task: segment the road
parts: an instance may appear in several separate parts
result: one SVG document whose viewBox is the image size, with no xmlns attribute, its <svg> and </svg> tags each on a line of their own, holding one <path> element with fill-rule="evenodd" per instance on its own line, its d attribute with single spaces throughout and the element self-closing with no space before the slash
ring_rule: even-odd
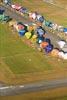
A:
<svg viewBox="0 0 67 100">
<path fill-rule="evenodd" d="M 57 80 L 45 81 L 45 80 L 34 83 L 27 84 L 12 86 L 0 86 L 0 96 L 7 96 L 10 95 L 8 96 L 12 95 L 16 95 L 26 93 L 39 91 L 43 91 L 57 88 L 62 87 L 67 87 L 67 79 L 59 79 L 61 80 Z"/>
<path fill-rule="evenodd" d="M 67 79 L 60 79 L 58 80 L 44 81 L 45 80 L 35 83 L 26 84 L 14 86 L 8 86 L 1 82 L 0 83 L 1 83 L 0 86 L 0 96 L 13 95 L 15 95 L 23 93 L 31 92 L 36 91 L 47 90 L 60 87 L 67 87 Z M 1 7 L 5 9 L 5 14 L 9 15 L 10 16 L 18 21 L 22 21 L 24 23 L 28 23 L 31 21 L 28 19 L 26 19 L 18 14 L 18 13 L 13 10 L 9 10 L 11 9 L 8 7 L 2 6 L 1 4 L 0 8 Z M 48 33 L 47 32 L 46 37 L 49 37 L 50 38 L 52 43 L 53 43 L 55 47 L 57 47 L 57 43 L 55 42 L 61 40 L 59 37 L 54 34 L 54 36 L 52 33 Z"/>
</svg>

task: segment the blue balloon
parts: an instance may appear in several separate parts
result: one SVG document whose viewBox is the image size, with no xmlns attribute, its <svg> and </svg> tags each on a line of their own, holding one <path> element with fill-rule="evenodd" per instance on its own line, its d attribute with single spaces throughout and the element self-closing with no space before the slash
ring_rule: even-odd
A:
<svg viewBox="0 0 67 100">
<path fill-rule="evenodd" d="M 65 28 L 64 27 L 63 32 L 67 32 L 67 28 Z"/>
<path fill-rule="evenodd" d="M 44 17 L 42 17 L 44 16 L 40 17 L 38 21 L 42 23 L 44 21 Z"/>
<path fill-rule="evenodd" d="M 0 9 L 0 14 L 3 14 L 5 10 L 4 9 Z"/>
<path fill-rule="evenodd" d="M 24 36 L 26 31 L 24 30 L 20 30 L 19 32 L 20 36 Z"/>
<path fill-rule="evenodd" d="M 53 45 L 49 44 L 49 45 L 45 47 L 45 52 L 48 53 L 52 51 L 53 49 Z"/>
<path fill-rule="evenodd" d="M 36 30 L 36 32 L 40 38 L 41 37 L 47 32 L 41 27 L 38 27 Z"/>
<path fill-rule="evenodd" d="M 28 12 L 27 8 L 22 7 L 19 11 L 22 13 L 27 13 Z"/>
<path fill-rule="evenodd" d="M 44 41 L 44 37 L 38 37 L 37 42 L 38 43 L 40 43 Z"/>
</svg>

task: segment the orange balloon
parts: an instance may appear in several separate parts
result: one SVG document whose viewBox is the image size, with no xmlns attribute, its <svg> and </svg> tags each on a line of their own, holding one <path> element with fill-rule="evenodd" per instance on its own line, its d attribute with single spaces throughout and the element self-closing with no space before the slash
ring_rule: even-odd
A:
<svg viewBox="0 0 67 100">
<path fill-rule="evenodd" d="M 50 44 L 47 42 L 42 42 L 40 45 L 41 48 L 44 48 L 48 45 Z"/>
</svg>

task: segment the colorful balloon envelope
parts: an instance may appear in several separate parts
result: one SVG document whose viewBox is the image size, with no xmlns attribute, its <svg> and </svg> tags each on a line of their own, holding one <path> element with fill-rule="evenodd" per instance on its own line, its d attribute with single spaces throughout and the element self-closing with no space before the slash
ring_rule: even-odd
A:
<svg viewBox="0 0 67 100">
<path fill-rule="evenodd" d="M 53 49 L 53 45 L 50 44 L 45 47 L 45 51 L 46 53 L 50 53 Z"/>
<path fill-rule="evenodd" d="M 26 32 L 25 35 L 27 39 L 30 39 L 32 37 L 32 33 L 30 32 Z"/>
<path fill-rule="evenodd" d="M 40 45 L 40 47 L 44 49 L 45 47 L 49 45 L 49 43 L 47 42 L 42 42 Z"/>
<path fill-rule="evenodd" d="M 51 56 L 58 57 L 59 51 L 58 49 L 53 49 L 51 52 Z"/>
<path fill-rule="evenodd" d="M 24 36 L 26 31 L 24 30 L 20 30 L 19 32 L 20 36 Z"/>
</svg>

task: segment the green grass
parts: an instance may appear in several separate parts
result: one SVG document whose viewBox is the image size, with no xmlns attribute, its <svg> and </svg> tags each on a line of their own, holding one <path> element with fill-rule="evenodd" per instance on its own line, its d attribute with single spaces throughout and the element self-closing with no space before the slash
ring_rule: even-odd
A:
<svg viewBox="0 0 67 100">
<path fill-rule="evenodd" d="M 65 8 L 67 8 L 67 0 L 54 0 L 54 3 L 59 6 Z"/>
<path fill-rule="evenodd" d="M 3 60 L 7 66 L 9 66 L 10 69 L 16 74 L 29 73 L 42 71 L 51 69 L 52 67 L 47 61 L 40 53 L 39 55 L 39 51 L 37 54 L 37 51 L 28 46 L 22 42 L 20 38 L 16 39 L 15 36 L 16 35 L 18 35 L 16 34 L 18 33 L 14 34 L 13 35 L 9 28 L 8 29 L 7 31 L 7 27 L 9 26 L 2 25 L 1 23 L 0 28 L 1 26 L 0 35 L 0 42 L 1 40 L 0 45 L 0 55 Z"/>
<path fill-rule="evenodd" d="M 36 72 L 41 72 L 41 73 L 45 71 L 57 70 L 58 68 L 61 69 L 66 69 L 67 63 L 67 62 L 62 60 L 60 60 L 59 62 L 57 58 L 53 58 L 45 55 L 44 54 L 37 51 L 30 47 L 22 41 L 24 39 L 19 37 L 18 37 L 17 33 L 12 32 L 10 28 L 9 29 L 8 25 L 4 24 L 1 24 L 0 27 L 0 42 L 1 40 L 0 45 L 0 55 L 2 60 L 6 65 L 7 66 L 9 67 L 14 74 L 21 74 L 28 73 L 32 73 L 32 74 Z M 50 4 L 45 4 L 41 2 L 41 1 L 37 3 L 37 1 L 34 2 L 35 1 L 27 1 L 28 3 L 29 4 L 23 3 L 23 6 L 27 6 L 29 9 L 33 11 L 34 10 L 35 10 L 38 6 L 43 8 L 44 9 L 42 10 L 41 8 L 38 8 L 40 12 L 46 16 L 47 19 L 49 19 L 49 17 L 52 18 L 51 20 L 53 19 L 54 21 L 54 19 L 60 22 L 59 20 L 61 17 L 61 19 L 64 24 L 66 23 L 66 19 L 67 19 L 66 17 L 63 17 L 63 21 L 61 16 L 57 16 L 59 17 L 52 15 L 56 13 L 57 13 L 58 9 L 60 12 L 60 7 L 59 9 L 53 6 L 50 6 Z M 45 11 L 45 14 L 44 14 L 43 10 L 46 10 Z M 23 2 L 25 2 L 24 0 Z M 36 4 L 34 3 L 36 2 Z M 62 11 L 64 11 L 63 9 Z M 18 3 L 18 0 L 17 1 Z"/>
<path fill-rule="evenodd" d="M 0 96 L 1 100 L 16 100 L 14 99 L 19 100 L 20 98 L 20 100 L 24 99 L 22 100 L 67 100 L 67 96 L 61 97 L 49 98 L 48 96 L 47 99 L 44 95 L 44 97 L 37 97 L 39 98 L 35 97 L 36 98 L 32 97 L 27 98 L 22 95 L 23 96 L 16 96 L 10 97 L 12 96 L 8 97 L 10 96 L 6 97 L 7 96 L 3 97 L 1 97 Z"/>
<path fill-rule="evenodd" d="M 66 68 L 67 64 L 66 61 L 65 61 L 60 62 L 54 60 L 56 59 L 47 56 L 42 53 L 38 52 L 38 51 L 33 49 L 33 48 L 30 47 L 21 40 L 23 40 L 23 36 L 22 38 L 18 37 L 17 33 L 12 33 L 12 30 L 11 32 L 10 27 L 9 29 L 7 24 L 6 27 L 4 23 L 4 26 L 2 23 L 0 26 L 0 42 L 1 40 L 0 45 L 0 56 L 4 63 L 11 69 L 13 73 L 18 74 L 28 73 L 39 72 L 44 72 L 46 70 L 54 70 L 54 67 L 58 67 L 58 63 L 60 68 L 61 65 L 61 68 Z M 52 64 L 57 63 L 54 65 Z M 8 31 L 7 29 L 8 27 Z"/>
<path fill-rule="evenodd" d="M 1 40 L 0 45 L 0 59 L 2 59 L 2 62 L 5 63 L 6 67 L 10 67 L 9 68 L 15 75 L 22 74 L 27 74 L 27 76 L 30 72 L 32 76 L 34 72 L 35 73 L 43 73 L 43 75 L 45 71 L 50 71 L 50 73 L 53 69 L 54 70 L 58 71 L 58 69 L 60 70 L 64 69 L 62 70 L 66 70 L 67 62 L 62 60 L 58 61 L 58 59 L 57 58 L 53 58 L 49 56 L 45 55 L 44 54 L 37 51 L 30 47 L 21 40 L 25 39 L 22 37 L 21 39 L 16 32 L 12 32 L 10 28 L 9 28 L 7 24 L 0 24 L 0 42 Z M 45 7 L 43 6 L 47 7 L 47 4 L 44 5 L 43 3 L 38 3 L 38 5 L 35 4 L 34 6 L 34 0 L 32 5 L 32 3 L 30 3 L 30 7 L 28 4 L 29 9 L 35 10 L 37 6 L 38 6 Z M 49 7 L 46 11 L 45 9 L 46 13 L 48 12 L 48 14 L 52 16 L 50 12 L 51 11 L 52 12 L 54 12 L 55 9 L 57 10 L 55 12 L 57 12 L 58 8 L 56 8 L 49 5 Z M 0 70 L 2 66 L 3 70 L 4 69 L 4 65 L 0 65 Z M 56 15 L 56 17 L 58 21 L 58 17 Z M 24 5 L 28 5 L 26 4 L 24 3 Z M 33 5 L 34 7 L 32 8 Z M 41 9 L 40 7 L 39 9 Z M 55 8 L 53 9 L 51 8 Z M 43 13 L 42 11 L 41 13 Z M 48 16 L 47 14 L 46 16 Z M 50 8 L 50 11 L 49 10 Z M 66 21 L 66 18 L 65 19 Z"/>
<path fill-rule="evenodd" d="M 43 73 L 43 77 L 44 75 L 44 71 L 49 71 L 51 73 L 52 70 L 58 70 L 59 74 L 60 73 L 60 69 L 65 70 L 67 70 L 67 61 L 60 60 L 59 63 L 57 58 L 53 58 L 45 55 L 41 53 L 36 50 L 33 49 L 27 45 L 23 42 L 22 41 L 23 37 L 21 40 L 17 35 L 17 33 L 13 33 L 9 27 L 8 29 L 8 25 L 4 24 L 0 24 L 0 58 L 3 62 L 4 64 L 5 62 L 6 67 L 10 67 L 9 68 L 15 75 L 22 74 L 23 74 L 23 78 L 21 79 L 24 79 L 24 76 L 27 72 L 27 76 L 30 72 L 31 74 L 31 78 L 34 74 L 32 73 L 36 73 L 40 72 Z M 40 94 L 35 93 L 37 94 L 27 94 L 15 96 L 9 97 L 0 97 L 0 100 L 16 100 L 14 99 L 19 100 L 20 98 L 20 100 L 24 99 L 22 100 L 45 100 L 43 99 L 48 100 L 67 100 L 67 96 L 61 96 L 63 97 L 59 96 L 54 98 L 53 97 L 49 98 L 48 96 L 51 92 L 50 93 L 46 95 L 44 92 L 42 96 L 41 92 Z M 51 16 L 51 20 L 57 22 L 66 26 L 67 26 L 67 18 L 65 17 L 63 17 L 63 21 L 61 15 L 60 17 L 59 15 L 58 17 L 54 15 L 55 16 L 51 15 L 53 13 L 50 13 L 53 12 L 54 12 L 55 9 L 57 13 L 57 11 L 58 9 L 50 7 L 49 8 L 48 10 L 47 8 L 47 12 L 45 9 L 45 14 L 42 12 L 47 19 L 50 19 Z M 5 67 L 0 64 L 0 72 L 1 70 L 1 66 L 3 70 L 4 68 Z M 34 81 L 37 76 L 36 75 L 39 75 L 37 74 L 36 74 L 32 81 Z M 35 10 L 37 6 L 35 4 L 35 7 L 31 10 Z M 31 9 L 32 7 L 32 5 L 30 6 L 28 5 L 28 8 Z M 9 73 L 8 73 L 7 77 L 5 73 L 5 76 L 6 78 L 9 77 Z M 40 4 L 40 5 L 44 7 L 44 5 L 42 4 Z M 32 0 L 30 0 L 31 4 L 32 4 Z M 51 9 L 51 12 L 50 12 L 49 10 L 50 8 Z M 47 7 L 47 4 L 44 4 L 46 5 L 45 7 Z M 23 5 L 27 5 L 28 4 L 23 4 Z M 22 2 L 21 0 L 18 1 Z M 53 93 L 56 94 L 56 92 Z M 61 20 L 58 19 L 60 19 L 61 17 Z M 28 78 L 30 77 L 25 77 Z M 65 74 L 64 75 L 65 77 Z M 13 82 L 13 79 L 12 80 Z"/>
<path fill-rule="evenodd" d="M 63 61 L 63 60 L 58 61 L 58 59 L 57 58 L 53 58 L 37 51 L 30 47 L 22 41 L 24 39 L 19 37 L 18 37 L 17 33 L 12 32 L 10 28 L 9 28 L 7 24 L 0 24 L 0 60 L 5 64 L 1 65 L 1 62 L 0 65 L 0 71 L 2 71 L 4 69 L 5 76 L 7 80 L 6 82 L 8 83 L 8 79 L 11 78 L 12 78 L 10 82 L 11 83 L 11 81 L 15 80 L 16 81 L 12 82 L 13 83 L 17 81 L 22 80 L 27 83 L 28 82 L 36 81 L 41 79 L 45 79 L 44 75 L 45 76 L 47 76 L 47 80 L 48 80 L 50 76 L 51 78 L 51 74 L 54 79 L 57 75 L 56 71 L 57 73 L 57 70 L 59 74 L 63 69 L 65 73 L 65 70 L 67 70 L 67 61 Z M 19 100 L 20 97 L 20 100 L 45 100 L 43 99 L 48 100 L 46 99 L 51 100 L 67 100 L 67 96 L 62 96 L 62 97 L 60 96 L 53 98 L 53 94 L 52 92 L 52 96 L 50 99 L 48 96 L 51 92 L 45 96 L 47 94 L 43 93 L 43 96 L 40 92 L 40 94 L 34 93 L 36 94 L 31 93 L 33 94 L 27 94 L 21 95 L 10 97 L 0 97 L 1 100 Z M 66 26 L 67 25 L 66 22 L 67 18 L 65 16 L 63 19 L 63 21 L 61 17 L 60 15 L 58 20 L 58 18 L 56 15 L 56 17 L 50 14 L 53 14 L 48 10 L 51 9 L 51 12 L 55 12 L 53 11 L 56 9 L 56 13 L 58 9 L 55 8 L 53 6 L 54 9 L 51 8 L 53 7 L 49 7 L 45 13 L 45 14 L 42 12 L 40 12 L 46 16 L 47 19 L 50 19 L 50 15 L 51 17 L 52 22 L 53 20 L 55 21 L 59 21 L 59 23 L 62 23 Z M 9 76 L 10 72 L 6 72 L 9 70 L 6 70 L 8 67 L 15 76 L 16 80 L 13 78 Z M 30 8 L 28 4 L 29 9 L 33 8 L 32 7 L 32 2 L 31 0 L 31 4 Z M 52 70 L 56 70 L 55 74 L 52 74 Z M 60 75 L 64 77 L 65 77 L 66 73 L 62 74 Z M 35 4 L 35 7 L 31 10 L 35 10 L 37 6 Z M 40 5 L 44 7 L 43 3 L 42 5 L 41 3 Z M 47 4 L 45 4 L 45 7 L 47 7 Z M 47 75 L 45 72 L 47 71 L 48 72 Z M 48 78 L 48 73 L 49 73 L 50 74 Z M 21 81 L 19 82 L 17 83 L 19 83 L 23 82 Z M 61 18 L 62 22 L 59 19 Z M 56 76 L 53 77 L 53 75 L 54 75 Z M 56 94 L 55 91 L 54 94 Z"/>
</svg>

